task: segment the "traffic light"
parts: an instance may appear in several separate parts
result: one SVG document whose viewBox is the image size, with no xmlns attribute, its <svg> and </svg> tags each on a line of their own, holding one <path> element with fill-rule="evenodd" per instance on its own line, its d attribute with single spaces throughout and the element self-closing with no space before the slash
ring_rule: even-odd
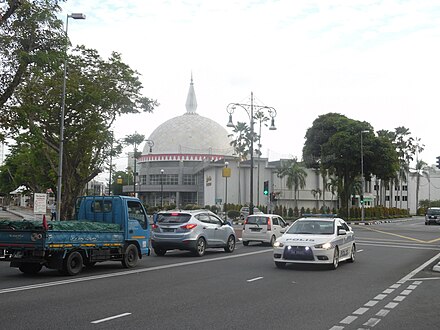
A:
<svg viewBox="0 0 440 330">
<path fill-rule="evenodd" d="M 269 181 L 264 181 L 264 186 L 263 191 L 264 195 L 268 195 L 269 193 Z"/>
<path fill-rule="evenodd" d="M 361 205 L 364 204 L 364 196 L 362 195 L 360 195 L 360 201 Z"/>
<path fill-rule="evenodd" d="M 437 163 L 436 167 L 440 169 L 440 156 L 435 157 L 437 158 Z"/>
</svg>

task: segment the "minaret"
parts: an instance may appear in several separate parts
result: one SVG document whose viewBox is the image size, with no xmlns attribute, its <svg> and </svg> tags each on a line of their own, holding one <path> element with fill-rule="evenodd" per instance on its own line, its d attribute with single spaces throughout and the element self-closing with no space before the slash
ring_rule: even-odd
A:
<svg viewBox="0 0 440 330">
<path fill-rule="evenodd" d="M 186 103 L 186 110 L 187 110 L 186 114 L 196 114 L 197 104 L 196 96 L 194 90 L 193 79 L 192 72 L 191 75 L 191 80 L 187 98 Z"/>
</svg>

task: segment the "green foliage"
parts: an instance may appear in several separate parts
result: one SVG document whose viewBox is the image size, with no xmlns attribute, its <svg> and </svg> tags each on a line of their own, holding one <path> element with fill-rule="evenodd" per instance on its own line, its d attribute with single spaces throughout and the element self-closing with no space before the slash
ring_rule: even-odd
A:
<svg viewBox="0 0 440 330">
<path fill-rule="evenodd" d="M 228 218 L 232 219 L 236 219 L 239 218 L 240 214 L 240 212 L 236 210 L 228 210 L 227 212 Z"/>
</svg>

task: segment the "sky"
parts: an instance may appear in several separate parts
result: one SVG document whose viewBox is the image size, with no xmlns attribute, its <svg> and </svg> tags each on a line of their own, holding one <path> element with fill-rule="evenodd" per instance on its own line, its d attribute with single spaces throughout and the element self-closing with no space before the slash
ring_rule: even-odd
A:
<svg viewBox="0 0 440 330">
<path fill-rule="evenodd" d="M 276 108 L 276 131 L 262 130 L 262 154 L 271 160 L 296 157 L 301 160 L 306 131 L 320 115 L 334 111 L 355 120 L 370 122 L 375 131 L 384 130 L 394 131 L 395 127 L 404 126 L 424 145 L 424 151 L 417 157 L 432 166 L 440 152 L 438 140 L 439 133 L 440 83 L 440 2 L 428 0 L 242 0 L 124 0 L 67 0 L 62 6 L 61 18 L 65 21 L 67 13 L 85 13 L 86 20 L 69 20 L 68 34 L 73 46 L 81 44 L 98 50 L 102 57 L 107 58 L 113 51 L 121 54 L 124 62 L 140 73 L 143 95 L 158 100 L 160 106 L 151 114 L 130 115 L 119 118 L 114 126 L 115 138 L 121 138 L 137 132 L 148 138 L 155 128 L 167 120 L 185 113 L 185 104 L 192 73 L 198 106 L 197 113 L 215 121 L 225 127 L 228 120 L 227 105 L 232 102 L 249 103 L 252 91 L 257 104 Z M 249 122 L 246 112 L 237 110 L 234 114 L 234 121 Z M 119 171 L 127 166 L 126 154 L 116 161 Z"/>
</svg>

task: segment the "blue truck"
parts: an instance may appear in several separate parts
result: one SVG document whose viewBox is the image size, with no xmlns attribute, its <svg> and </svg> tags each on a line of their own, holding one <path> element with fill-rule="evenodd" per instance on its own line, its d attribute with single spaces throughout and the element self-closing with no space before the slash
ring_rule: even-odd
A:
<svg viewBox="0 0 440 330">
<path fill-rule="evenodd" d="M 0 220 L 0 251 L 4 251 L 2 260 L 9 261 L 11 267 L 15 267 L 25 274 L 36 274 L 44 267 L 51 269 L 56 269 L 61 273 L 67 275 L 78 275 L 84 267 L 91 267 L 98 262 L 111 261 L 120 261 L 125 268 L 131 268 L 136 266 L 140 258 L 146 255 L 150 255 L 150 230 L 147 212 L 138 198 L 126 196 L 84 196 L 77 200 L 74 220 L 65 221 L 27 220 Z"/>
</svg>

